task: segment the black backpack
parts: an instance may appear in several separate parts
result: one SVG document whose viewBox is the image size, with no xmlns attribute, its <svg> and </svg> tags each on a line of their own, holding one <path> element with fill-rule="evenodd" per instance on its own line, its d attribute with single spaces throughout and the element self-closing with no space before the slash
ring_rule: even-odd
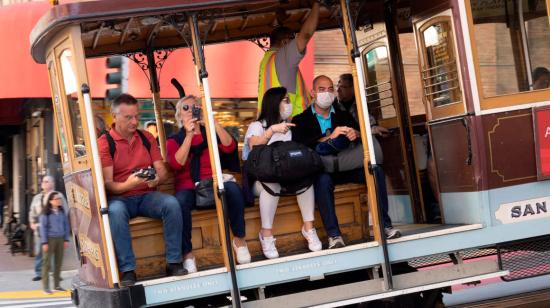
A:
<svg viewBox="0 0 550 308">
<path fill-rule="evenodd" d="M 254 146 L 245 163 L 245 169 L 252 178 L 261 182 L 272 183 L 280 183 L 283 188 L 281 194 L 275 194 L 265 185 L 262 186 L 272 195 L 286 195 L 300 193 L 306 188 L 312 185 L 314 179 L 317 174 L 323 171 L 323 164 L 319 155 L 313 150 L 302 144 L 292 141 L 281 141 L 266 145 L 258 145 Z"/>
</svg>

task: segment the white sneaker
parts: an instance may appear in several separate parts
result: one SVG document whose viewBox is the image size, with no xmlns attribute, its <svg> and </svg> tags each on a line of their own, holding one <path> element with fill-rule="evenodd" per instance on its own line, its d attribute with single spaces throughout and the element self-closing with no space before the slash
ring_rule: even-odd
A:
<svg viewBox="0 0 550 308">
<path fill-rule="evenodd" d="M 249 252 L 248 248 L 246 245 L 243 247 L 237 247 L 233 238 L 232 244 L 235 252 L 237 263 L 242 264 L 250 263 L 251 261 L 251 256 Z"/>
<path fill-rule="evenodd" d="M 272 236 L 263 238 L 260 232 L 259 237 L 262 248 L 263 253 L 266 258 L 271 259 L 278 258 L 279 256 L 278 252 L 275 245 L 276 239 Z"/>
<path fill-rule="evenodd" d="M 195 257 L 192 258 L 184 259 L 183 265 L 184 267 L 188 272 L 189 273 L 193 273 L 197 272 Z"/>
<path fill-rule="evenodd" d="M 398 238 L 401 236 L 401 233 L 399 229 L 392 227 L 386 227 L 385 229 L 384 227 L 385 234 L 387 238 L 387 239 L 391 239 Z"/>
<path fill-rule="evenodd" d="M 317 235 L 316 232 L 315 228 L 310 229 L 309 231 L 305 231 L 303 227 L 302 228 L 302 234 L 308 242 L 308 246 L 309 250 L 314 251 L 318 251 L 322 250 L 322 244 Z"/>
</svg>

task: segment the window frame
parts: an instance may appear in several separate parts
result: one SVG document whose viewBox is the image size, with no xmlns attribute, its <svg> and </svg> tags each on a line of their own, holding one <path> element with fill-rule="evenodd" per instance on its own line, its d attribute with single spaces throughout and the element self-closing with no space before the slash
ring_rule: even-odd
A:
<svg viewBox="0 0 550 308">
<path fill-rule="evenodd" d="M 475 32 L 473 20 L 473 16 L 471 4 L 471 0 L 464 0 L 469 37 L 470 51 L 472 56 L 475 74 L 475 82 L 478 90 L 477 92 L 480 111 L 485 111 L 495 109 L 506 108 L 550 101 L 550 88 L 537 90 L 532 90 L 507 94 L 503 94 L 489 97 L 485 96 L 479 62 L 477 45 L 475 41 Z M 550 0 L 546 0 L 547 16 L 550 26 Z"/>
<path fill-rule="evenodd" d="M 462 71 L 461 59 L 458 47 L 456 27 L 453 15 L 452 9 L 448 9 L 424 18 L 414 20 L 413 27 L 415 39 L 417 46 L 419 71 L 420 75 L 423 94 L 422 97 L 426 110 L 427 121 L 432 121 L 459 116 L 467 113 L 466 98 L 464 90 L 464 83 Z M 423 67 L 427 61 L 426 56 L 423 32 L 428 28 L 440 22 L 447 22 L 450 26 L 450 31 L 452 47 L 454 54 L 459 90 L 461 97 L 460 101 L 440 106 L 433 106 L 433 100 L 428 100 L 424 92 L 425 86 L 423 71 Z"/>
<path fill-rule="evenodd" d="M 399 126 L 397 117 L 398 113 L 395 107 L 397 96 L 395 92 L 394 84 L 395 84 L 392 72 L 391 63 L 391 55 L 389 54 L 387 40 L 385 36 L 374 41 L 362 48 L 361 53 L 361 60 L 365 64 L 363 65 L 364 69 L 363 70 L 364 79 L 368 84 L 368 69 L 367 71 L 368 64 L 365 57 L 369 52 L 377 48 L 382 47 L 386 48 L 388 55 L 388 65 L 390 84 L 390 90 L 392 94 L 392 101 L 395 113 L 395 117 L 384 119 L 376 119 L 379 125 L 388 128 L 394 128 Z M 368 98 L 367 101 L 368 104 Z"/>
</svg>

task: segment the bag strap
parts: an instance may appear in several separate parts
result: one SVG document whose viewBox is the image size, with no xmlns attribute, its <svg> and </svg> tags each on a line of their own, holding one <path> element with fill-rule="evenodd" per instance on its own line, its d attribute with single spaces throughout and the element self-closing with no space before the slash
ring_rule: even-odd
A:
<svg viewBox="0 0 550 308">
<path fill-rule="evenodd" d="M 287 196 L 296 196 L 300 195 L 309 189 L 312 185 L 308 185 L 307 187 L 302 188 L 302 189 L 297 191 L 294 193 L 276 193 L 270 188 L 265 184 L 262 182 L 260 182 L 260 183 L 265 190 L 271 195 L 276 197 Z"/>
<path fill-rule="evenodd" d="M 113 160 L 116 150 L 116 142 L 115 142 L 113 137 L 112 136 L 108 131 L 104 130 L 100 135 L 100 136 L 104 134 L 105 134 L 109 147 L 109 151 L 112 158 Z M 151 144 L 145 135 L 142 131 L 138 129 L 137 132 L 142 142 L 150 156 L 152 158 L 150 151 L 151 149 Z"/>
</svg>

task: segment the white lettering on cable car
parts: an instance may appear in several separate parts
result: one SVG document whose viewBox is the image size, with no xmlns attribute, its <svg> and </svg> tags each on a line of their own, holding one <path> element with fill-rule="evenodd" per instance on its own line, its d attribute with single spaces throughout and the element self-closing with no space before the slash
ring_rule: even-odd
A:
<svg viewBox="0 0 550 308">
<path fill-rule="evenodd" d="M 550 213 L 549 209 L 550 205 L 550 196 L 546 197 L 510 203 L 502 204 L 495 213 L 496 218 L 502 223 L 506 224 L 541 218 L 550 217 Z"/>
</svg>

